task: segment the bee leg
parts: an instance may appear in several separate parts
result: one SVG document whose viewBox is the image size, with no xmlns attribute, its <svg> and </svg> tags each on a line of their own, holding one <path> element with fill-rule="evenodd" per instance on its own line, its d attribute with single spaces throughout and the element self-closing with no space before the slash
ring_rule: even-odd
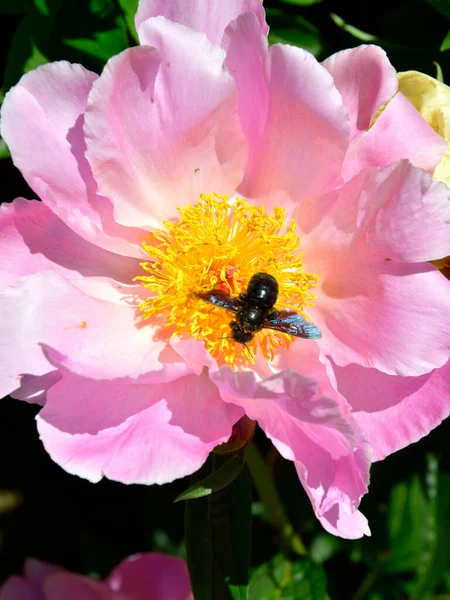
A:
<svg viewBox="0 0 450 600">
<path fill-rule="evenodd" d="M 243 343 L 243 344 L 245 348 L 249 354 L 252 360 L 253 360 L 253 355 L 251 351 L 248 347 L 246 343 Z"/>
<path fill-rule="evenodd" d="M 240 293 L 238 297 L 240 301 L 246 302 L 247 300 L 247 295 L 244 293 Z"/>
</svg>

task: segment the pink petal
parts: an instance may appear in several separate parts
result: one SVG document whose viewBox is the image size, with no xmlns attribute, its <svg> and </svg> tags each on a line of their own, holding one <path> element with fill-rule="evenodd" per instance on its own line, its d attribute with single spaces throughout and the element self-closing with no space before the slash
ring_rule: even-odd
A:
<svg viewBox="0 0 450 600">
<path fill-rule="evenodd" d="M 70 573 L 64 573 L 50 576 L 45 583 L 45 600 L 133 600 L 131 597 L 115 593 L 109 589 L 103 582 L 98 581 Z"/>
<path fill-rule="evenodd" d="M 355 418 L 364 435 L 374 448 L 374 460 L 381 460 L 390 454 L 424 437 L 450 415 L 450 362 L 439 369 L 418 377 L 401 377 L 389 375 L 376 370 L 353 365 L 342 367 L 333 364 L 339 390 L 352 405 Z"/>
<path fill-rule="evenodd" d="M 85 145 L 82 129 L 84 112 L 89 91 L 98 76 L 78 65 L 71 65 L 65 61 L 42 66 L 24 75 L 18 84 L 8 92 L 2 106 L 1 133 L 9 147 L 14 163 L 20 170 L 29 184 L 41 198 L 67 225 L 81 236 L 104 248 L 133 256 L 140 256 L 138 247 L 143 233 L 118 226 L 113 220 L 111 201 L 97 195 L 95 183 L 84 155 Z"/>
<path fill-rule="evenodd" d="M 16 380 L 18 387 L 14 390 L 9 392 L 9 395 L 14 398 L 43 406 L 45 404 L 47 391 L 56 383 L 60 380 L 61 376 L 60 372 L 57 370 L 52 370 L 41 376 L 37 376 L 25 374 L 17 377 Z"/>
<path fill-rule="evenodd" d="M 370 124 L 378 109 L 391 99 L 397 91 L 398 84 L 396 72 L 390 63 L 384 50 L 377 46 L 371 45 L 362 45 L 358 47 L 341 51 L 331 56 L 322 63 L 332 76 L 335 84 L 341 95 L 348 112 L 350 125 L 350 139 L 354 138 L 359 132 L 369 129 Z"/>
<path fill-rule="evenodd" d="M 219 388 L 224 400 L 243 407 L 247 416 L 256 420 L 284 457 L 295 462 L 303 484 L 312 502 L 318 518 L 328 520 L 328 512 L 337 504 L 339 513 L 351 514 L 356 511 L 361 498 L 367 491 L 370 462 L 370 449 L 351 421 L 343 416 L 336 401 L 329 398 L 315 396 L 315 382 L 290 370 L 283 371 L 259 383 L 251 372 L 236 373 L 227 368 L 222 368 L 212 376 Z M 359 537 L 369 531 L 347 524 L 341 531 L 339 518 L 330 520 L 338 535 L 346 537 Z"/>
<path fill-rule="evenodd" d="M 154 340 L 155 328 L 149 324 L 139 326 L 134 308 L 88 297 L 52 270 L 23 278 L 17 285 L 7 288 L 0 297 L 1 342 L 2 354 L 0 367 L 2 387 L 0 397 L 17 388 L 17 375 L 43 375 L 54 369 L 42 352 L 42 343 L 58 351 L 60 361 L 69 368 L 86 376 L 100 378 L 138 377 L 149 372 L 161 370 L 163 366 L 158 357 L 167 345 L 163 340 Z"/>
<path fill-rule="evenodd" d="M 243 184 L 239 189 L 240 193 L 271 205 L 298 202 L 307 197 L 323 193 L 340 182 L 342 164 L 348 144 L 348 121 L 343 103 L 330 75 L 309 53 L 299 48 L 276 44 L 267 50 L 267 41 L 260 31 L 260 27 L 255 15 L 247 13 L 241 16 L 227 28 L 224 41 L 227 52 L 227 65 L 236 82 L 239 96 L 239 112 L 243 129 L 249 141 L 249 161 Z"/>
<path fill-rule="evenodd" d="M 101 192 L 114 198 L 114 210 L 118 221 L 126 225 L 159 226 L 162 219 L 179 216 L 176 207 L 196 200 L 200 193 L 232 194 L 241 180 L 247 154 L 245 140 L 239 126 L 234 82 L 223 66 L 224 53 L 199 33 L 159 17 L 141 24 L 141 33 L 152 47 L 131 48 L 109 61 L 102 75 L 94 85 L 89 100 L 85 123 L 89 160 Z"/>
<path fill-rule="evenodd" d="M 140 268 L 136 259 L 117 255 L 98 247 L 76 234 L 55 214 L 41 202 L 33 201 L 17 198 L 13 203 L 0 205 L 0 253 L 2 257 L 2 268 L 0 274 L 0 290 L 17 282 L 21 277 L 52 269 L 61 274 L 65 279 L 76 280 L 86 277 L 110 277 L 116 281 L 130 285 Z"/>
<path fill-rule="evenodd" d="M 125 593 L 136 600 L 193 600 L 189 576 L 186 564 L 182 559 L 158 553 L 144 553 L 128 557 L 114 569 L 107 579 L 107 583 L 112 590 Z"/>
<path fill-rule="evenodd" d="M 27 581 L 42 592 L 43 592 L 46 578 L 57 573 L 64 573 L 65 571 L 62 567 L 41 561 L 34 558 L 27 558 L 25 561 L 24 570 Z"/>
<path fill-rule="evenodd" d="M 447 144 L 443 137 L 438 135 L 403 94 L 398 92 L 385 108 L 372 127 L 353 141 L 345 160 L 343 168 L 344 179 L 348 180 L 364 168 L 374 166 L 386 166 L 406 158 L 414 165 L 432 174 L 439 163 L 447 148 Z"/>
<path fill-rule="evenodd" d="M 226 27 L 242 13 L 249 12 L 255 13 L 263 33 L 267 36 L 268 30 L 261 0 L 211 0 L 207 2 L 203 0 L 164 0 L 140 0 L 135 19 L 136 30 L 140 33 L 140 24 L 147 19 L 158 16 L 163 16 L 170 20 L 181 24 L 206 34 L 211 43 L 220 45 Z M 147 43 L 144 38 L 140 40 L 143 45 Z"/>
<path fill-rule="evenodd" d="M 384 267 L 381 263 L 364 272 L 360 265 L 352 265 L 349 260 L 346 267 L 352 270 L 352 275 L 346 277 L 346 281 L 337 281 L 340 272 L 336 272 L 336 280 L 329 280 L 328 297 L 321 299 L 320 313 L 315 318 L 323 332 L 323 338 L 319 343 L 322 352 L 332 357 L 337 364 L 344 366 L 353 363 L 376 368 L 386 373 L 401 375 L 420 375 L 446 363 L 450 353 L 450 282 L 434 267 L 425 263 L 415 266 L 391 262 Z M 366 288 L 370 278 L 373 282 Z"/>
<path fill-rule="evenodd" d="M 42 600 L 41 593 L 21 577 L 13 576 L 6 580 L 6 582 L 0 587 L 0 600 Z"/>
<path fill-rule="evenodd" d="M 302 243 L 307 271 L 319 273 L 316 307 L 307 311 L 322 330 L 323 338 L 318 342 L 322 353 L 331 356 L 340 367 L 352 363 L 376 368 L 384 372 L 406 376 L 423 374 L 446 363 L 449 356 L 450 310 L 450 283 L 431 265 L 424 263 L 408 264 L 394 261 L 431 259 L 435 255 L 448 254 L 450 247 L 450 207 L 447 188 L 431 181 L 430 177 L 405 163 L 387 168 L 364 172 L 341 189 L 318 201 L 311 201 L 298 216 L 300 228 L 305 233 Z"/>
<path fill-rule="evenodd" d="M 317 517 L 326 531 L 332 534 L 347 539 L 359 539 L 365 535 L 370 537 L 371 533 L 367 519 L 359 510 L 349 513 L 343 507 L 338 504 L 334 504 L 330 509 L 322 513 L 316 513 Z M 303 484 L 308 495 L 314 507 L 320 499 L 320 494 L 314 495 L 309 488 Z M 297 472 L 301 482 L 303 478 L 303 470 L 300 464 L 296 463 Z"/>
<path fill-rule="evenodd" d="M 327 465 L 329 458 L 323 450 L 324 442 L 320 445 L 310 443 L 308 448 L 307 461 L 295 462 L 297 473 L 310 499 L 317 517 L 325 529 L 331 533 L 347 539 L 356 539 L 371 534 L 367 520 L 357 508 L 361 498 L 368 490 L 369 476 L 372 454 L 372 449 L 358 430 L 354 421 L 357 443 L 354 451 L 333 460 L 333 470 L 331 474 Z M 325 488 L 322 480 L 327 480 L 332 479 Z M 317 471 L 322 474 L 322 479 L 316 475 Z"/>
<path fill-rule="evenodd" d="M 450 192 L 445 184 L 433 181 L 432 177 L 403 161 L 399 164 L 382 170 L 375 170 L 368 174 L 368 181 L 363 187 L 370 192 L 365 198 L 360 198 L 358 209 L 360 213 L 357 218 L 361 220 L 360 229 L 364 231 L 369 244 L 386 258 L 407 262 L 420 262 L 442 258 L 450 254 Z"/>
<path fill-rule="evenodd" d="M 95 482 L 104 477 L 125 483 L 162 484 L 190 474 L 200 468 L 213 448 L 230 437 L 233 424 L 244 414 L 242 410 L 223 403 L 216 388 L 205 373 L 199 376 L 189 375 L 165 385 L 130 385 L 111 382 L 97 382 L 65 373 L 62 380 L 49 391 L 46 405 L 37 418 L 40 436 L 49 455 L 68 472 Z"/>
</svg>

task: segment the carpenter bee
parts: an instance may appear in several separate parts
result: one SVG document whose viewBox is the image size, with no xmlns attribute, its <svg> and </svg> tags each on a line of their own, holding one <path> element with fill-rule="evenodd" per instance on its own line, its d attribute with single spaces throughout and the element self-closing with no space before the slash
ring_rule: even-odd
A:
<svg viewBox="0 0 450 600">
<path fill-rule="evenodd" d="M 262 272 L 252 275 L 246 291 L 237 297 L 233 297 L 221 290 L 215 289 L 202 293 L 198 293 L 198 297 L 212 304 L 223 308 L 235 314 L 235 320 L 230 322 L 231 336 L 235 341 L 244 345 L 252 340 L 255 333 L 265 328 L 279 331 L 294 336 L 309 339 L 319 339 L 322 335 L 318 327 L 293 310 L 278 310 L 274 308 L 278 295 L 279 290 L 277 281 L 272 275 Z"/>
</svg>

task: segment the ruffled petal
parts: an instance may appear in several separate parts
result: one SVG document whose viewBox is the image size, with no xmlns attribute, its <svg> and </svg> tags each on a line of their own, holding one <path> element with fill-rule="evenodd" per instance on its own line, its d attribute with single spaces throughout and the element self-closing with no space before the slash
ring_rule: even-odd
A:
<svg viewBox="0 0 450 600">
<path fill-rule="evenodd" d="M 193 600 L 188 571 L 185 561 L 179 558 L 158 553 L 143 553 L 128 557 L 115 568 L 106 580 L 109 587 L 114 591 L 124 593 L 136 600 Z"/>
<path fill-rule="evenodd" d="M 364 168 L 376 166 L 383 167 L 397 162 L 403 159 L 407 159 L 415 166 L 433 174 L 436 167 L 440 162 L 447 148 L 447 144 L 443 138 L 437 134 L 403 94 L 399 92 L 387 105 L 371 128 L 366 132 L 362 133 L 351 145 L 343 166 L 343 176 L 347 181 Z"/>
<path fill-rule="evenodd" d="M 43 375 L 37 376 L 25 374 L 17 377 L 17 388 L 9 392 L 10 396 L 16 399 L 43 406 L 45 403 L 47 391 L 56 383 L 61 379 L 61 373 L 57 370 L 52 370 Z"/>
<path fill-rule="evenodd" d="M 367 492 L 370 462 L 370 448 L 351 420 L 344 417 L 337 402 L 330 398 L 315 396 L 316 385 L 314 381 L 288 369 L 258 383 L 252 372 L 237 373 L 226 367 L 211 376 L 218 386 L 224 400 L 243 407 L 247 416 L 256 420 L 284 457 L 295 462 L 303 484 L 311 500 L 318 518 L 330 521 L 337 534 L 346 537 L 359 537 L 369 530 L 355 527 L 351 528 L 347 522 L 341 531 L 339 518 L 329 520 L 328 513 L 338 504 L 337 512 L 350 515 L 357 510 L 362 496 Z"/>
<path fill-rule="evenodd" d="M 249 160 L 243 183 L 238 191 L 248 197 L 262 201 L 269 206 L 284 205 L 323 193 L 341 182 L 341 168 L 348 145 L 348 121 L 344 105 L 329 73 L 307 52 L 299 48 L 277 44 L 268 49 L 266 37 L 261 33 L 255 14 L 243 14 L 226 29 L 224 44 L 227 51 L 227 65 L 237 84 L 239 99 L 239 112 L 243 129 L 249 141 Z"/>
<path fill-rule="evenodd" d="M 368 490 L 370 468 L 372 456 L 372 448 L 359 431 L 354 421 L 355 451 L 333 460 L 333 470 L 330 475 L 327 463 L 329 459 L 323 449 L 327 445 L 324 439 L 321 444 L 310 444 L 306 461 L 301 462 L 295 461 L 296 470 L 314 509 L 316 515 L 325 529 L 329 532 L 347 539 L 356 539 L 371 534 L 366 517 L 357 509 L 361 498 Z M 323 480 L 329 481 L 329 486 L 323 487 Z M 322 478 L 315 475 L 317 471 L 322 474 Z"/>
<path fill-rule="evenodd" d="M 365 437 L 374 448 L 374 460 L 381 460 L 390 454 L 422 438 L 450 415 L 450 361 L 442 367 L 419 377 L 401 377 L 389 375 L 376 370 L 354 365 L 339 367 L 333 364 L 338 389 L 352 406 L 355 418 Z"/>
<path fill-rule="evenodd" d="M 211 43 L 220 45 L 226 27 L 242 13 L 250 12 L 256 15 L 262 32 L 267 35 L 268 27 L 265 21 L 265 15 L 261 0 L 212 0 L 206 2 L 202 0 L 163 0 L 140 0 L 135 19 L 136 30 L 140 33 L 140 24 L 147 19 L 158 16 L 163 16 L 172 21 L 206 34 Z M 144 33 L 140 40 L 142 44 L 147 44 Z"/>
<path fill-rule="evenodd" d="M 307 309 L 312 319 L 322 329 L 323 337 L 318 343 L 323 354 L 330 355 L 340 367 L 352 363 L 375 368 L 387 373 L 409 376 L 420 375 L 445 364 L 449 358 L 450 320 L 450 283 L 430 263 L 412 262 L 449 254 L 450 247 L 450 205 L 447 188 L 442 183 L 433 183 L 429 176 L 404 162 L 393 167 L 365 172 L 336 192 L 303 208 L 298 217 L 300 229 L 305 233 L 302 242 L 307 272 L 319 273 L 316 308 Z"/>
<path fill-rule="evenodd" d="M 348 113 L 350 126 L 350 136 L 351 140 L 361 132 L 368 129 L 378 109 L 391 99 L 397 91 L 398 84 L 396 72 L 383 49 L 374 45 L 363 45 L 359 47 L 340 51 L 326 59 L 322 64 L 332 75 L 334 82 L 342 97 Z"/>
<path fill-rule="evenodd" d="M 20 577 L 16 576 L 12 576 L 7 579 L 0 589 L 0 600 L 42 600 L 42 596 L 40 592 L 32 587 L 30 584 Z"/>
<path fill-rule="evenodd" d="M 43 344 L 57 351 L 59 361 L 67 367 L 86 376 L 110 379 L 125 377 L 135 378 L 164 368 L 158 356 L 167 347 L 164 340 L 154 340 L 155 328 L 149 324 L 141 325 L 136 319 L 136 311 L 132 306 L 120 305 L 87 296 L 52 270 L 25 277 L 17 285 L 6 288 L 0 297 L 1 343 L 1 385 L 0 396 L 5 395 L 18 387 L 18 378 L 22 375 L 43 375 L 54 369 L 42 352 Z"/>
<path fill-rule="evenodd" d="M 200 468 L 213 448 L 230 437 L 233 425 L 243 414 L 243 410 L 223 403 L 216 387 L 205 372 L 198 376 L 190 375 L 164 385 L 130 385 L 111 382 L 97 382 L 66 374 L 61 381 L 49 391 L 46 406 L 37 417 L 38 429 L 44 445 L 50 456 L 68 472 L 97 483 L 103 476 L 123 483 L 162 484 L 190 474 Z"/>
<path fill-rule="evenodd" d="M 139 263 L 136 259 L 118 255 L 98 247 L 81 237 L 68 227 L 60 218 L 41 202 L 33 201 L 17 198 L 13 203 L 0 205 L 0 253 L 2 257 L 2 267 L 0 271 L 0 290 L 17 282 L 21 277 L 52 269 L 68 280 L 78 280 L 82 278 L 100 277 L 111 278 L 119 283 L 131 285 L 133 278 L 139 271 Z"/>
<path fill-rule="evenodd" d="M 140 256 L 139 247 L 142 237 L 141 232 L 119 226 L 112 217 L 112 206 L 110 200 L 97 196 L 95 183 L 85 156 L 85 143 L 82 129 L 84 112 L 89 92 L 97 76 L 81 66 L 62 61 L 42 66 L 24 75 L 17 85 L 8 92 L 2 105 L 1 118 L 1 134 L 10 149 L 14 163 L 21 171 L 30 186 L 61 220 L 81 236 L 102 247 L 128 256 Z"/>
<path fill-rule="evenodd" d="M 241 180 L 247 156 L 246 144 L 239 123 L 234 82 L 223 66 L 224 53 L 199 33 L 159 17 L 145 22 L 140 26 L 150 47 L 132 48 L 111 59 L 92 89 L 85 117 L 85 130 L 88 148 L 87 155 L 100 190 L 114 199 L 114 212 L 118 221 L 126 225 L 160 226 L 161 220 L 178 216 L 177 206 L 196 201 L 201 193 L 232 194 Z"/>
</svg>

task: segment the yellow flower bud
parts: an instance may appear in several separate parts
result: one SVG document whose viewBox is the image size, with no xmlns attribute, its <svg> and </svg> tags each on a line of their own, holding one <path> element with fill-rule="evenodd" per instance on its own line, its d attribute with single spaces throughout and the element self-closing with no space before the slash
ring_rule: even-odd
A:
<svg viewBox="0 0 450 600">
<path fill-rule="evenodd" d="M 443 157 L 435 170 L 433 175 L 436 180 L 443 181 L 450 188 L 450 87 L 427 75 L 416 71 L 398 72 L 399 89 L 415 107 L 427 122 L 438 134 L 444 138 L 447 143 L 447 149 Z"/>
</svg>

